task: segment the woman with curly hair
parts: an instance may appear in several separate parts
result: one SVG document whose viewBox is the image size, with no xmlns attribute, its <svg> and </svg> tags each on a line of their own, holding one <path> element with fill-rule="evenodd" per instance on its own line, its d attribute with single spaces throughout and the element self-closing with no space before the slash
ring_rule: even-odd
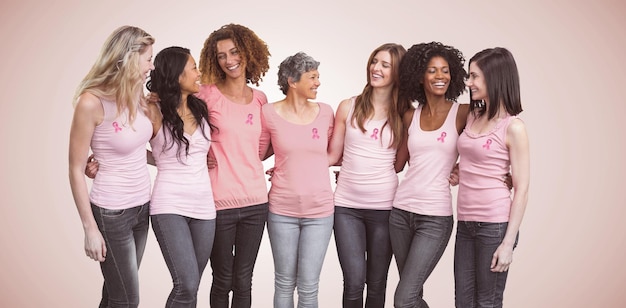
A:
<svg viewBox="0 0 626 308">
<path fill-rule="evenodd" d="M 213 141 L 209 155 L 209 170 L 217 213 L 214 247 L 210 259 L 213 272 L 213 280 L 210 293 L 210 307 L 229 307 L 229 294 L 232 290 L 232 307 L 251 307 L 252 276 L 267 218 L 268 208 L 268 196 L 262 162 L 259 157 L 259 141 L 261 134 L 261 107 L 267 103 L 266 94 L 249 86 L 249 82 L 258 86 L 269 67 L 269 51 L 266 43 L 247 27 L 235 24 L 228 24 L 214 31 L 206 40 L 200 56 L 200 69 L 202 73 L 202 84 L 198 96 L 207 103 L 210 121 L 219 128 L 212 136 Z"/>
<path fill-rule="evenodd" d="M 202 274 L 208 262 L 213 243 L 216 213 L 206 160 L 211 143 L 211 131 L 215 127 L 210 123 L 206 103 L 193 95 L 199 91 L 200 75 L 195 62 L 188 49 L 180 47 L 168 47 L 159 52 L 155 58 L 155 68 L 151 73 L 146 88 L 160 97 L 160 104 L 150 104 L 154 138 L 151 139 L 152 155 L 158 170 L 151 199 L 150 214 L 153 230 L 172 278 L 173 287 L 166 302 L 166 307 L 196 307 L 198 290 Z"/>
<path fill-rule="evenodd" d="M 518 116 L 522 111 L 518 70 L 512 54 L 505 48 L 497 47 L 483 50 L 469 60 L 469 78 L 467 82 L 472 102 L 467 121 L 467 126 L 458 140 L 457 145 L 460 154 L 457 211 L 458 216 L 454 262 L 456 307 L 502 307 L 503 295 L 514 248 L 517 244 L 519 230 L 527 204 L 530 177 L 529 144 L 525 124 Z M 501 178 L 510 171 L 513 175 L 514 194 L 506 187 L 501 184 Z"/>
<path fill-rule="evenodd" d="M 133 26 L 122 26 L 114 31 L 106 40 L 95 63 L 79 85 L 74 98 L 75 106 L 69 141 L 69 178 L 73 197 L 85 232 L 84 248 L 86 256 L 99 262 L 104 280 L 100 307 L 137 307 L 139 303 L 139 290 L 138 269 L 142 259 L 148 234 L 151 181 L 147 166 L 146 146 L 152 134 L 152 128 L 142 90 L 147 74 L 153 69 L 152 54 L 154 38 L 141 29 Z M 101 168 L 89 192 L 83 173 L 86 168 L 90 147 Z"/>
<path fill-rule="evenodd" d="M 408 103 L 398 98 L 399 84 L 398 73 L 401 59 L 406 52 L 405 48 L 398 44 L 388 43 L 380 46 L 371 53 L 366 66 L 367 83 L 361 94 L 340 102 L 336 113 L 333 136 L 330 144 L 329 155 L 330 164 L 334 165 L 341 160 L 341 170 L 334 196 L 335 207 L 334 230 L 337 251 L 344 278 L 343 307 L 363 307 L 365 286 L 367 283 L 367 294 L 364 307 L 384 307 L 388 272 L 392 256 L 392 252 L 389 233 L 389 216 L 399 179 L 394 169 L 396 150 L 402 139 L 402 114 L 409 107 Z"/>
<path fill-rule="evenodd" d="M 410 101 L 417 101 L 418 105 L 405 113 L 403 118 L 404 128 L 404 137 L 397 152 L 396 171 L 401 171 L 408 160 L 409 167 L 396 192 L 390 216 L 390 228 L 391 242 L 400 277 L 394 296 L 394 307 L 429 307 L 423 297 L 423 286 L 444 252 L 450 238 L 453 226 L 453 212 L 449 176 L 458 158 L 456 141 L 465 126 L 469 105 L 455 103 L 465 88 L 466 71 L 463 67 L 464 58 L 461 52 L 453 47 L 444 45 L 438 42 L 414 44 L 402 59 L 400 73 L 400 96 Z"/>
</svg>

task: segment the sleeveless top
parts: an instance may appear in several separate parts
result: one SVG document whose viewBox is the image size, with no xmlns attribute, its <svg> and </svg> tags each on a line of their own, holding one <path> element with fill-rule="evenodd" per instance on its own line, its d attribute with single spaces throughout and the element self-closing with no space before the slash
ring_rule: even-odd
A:
<svg viewBox="0 0 626 308">
<path fill-rule="evenodd" d="M 146 146 L 152 135 L 152 125 L 142 108 L 137 108 L 136 117 L 132 126 L 128 120 L 128 111 L 123 111 L 118 117 L 116 102 L 100 98 L 104 112 L 104 118 L 101 124 L 96 127 L 91 142 L 91 148 L 99 164 L 99 168 L 90 191 L 90 201 L 100 207 L 113 210 L 125 209 L 142 205 L 150 200 L 151 180 L 147 167 Z"/>
<path fill-rule="evenodd" d="M 463 221 L 492 222 L 508 222 L 511 204 L 511 190 L 503 183 L 503 179 L 510 169 L 509 151 L 506 145 L 506 132 L 511 121 L 516 116 L 509 116 L 500 120 L 491 131 L 480 134 L 469 131 L 476 118 L 470 113 L 466 127 L 459 139 L 457 145 L 460 156 L 459 169 L 459 187 L 457 204 L 458 220 Z"/>
<path fill-rule="evenodd" d="M 182 148 L 178 157 L 178 147 L 172 138 L 171 133 L 167 130 L 167 139 L 165 139 L 164 125 L 159 129 L 156 135 L 150 142 L 154 159 L 158 170 L 154 184 L 150 208 L 150 215 L 163 214 L 175 214 L 197 219 L 213 219 L 217 216 L 213 199 L 213 194 L 207 166 L 207 156 L 211 143 L 205 136 L 210 139 L 211 135 L 208 123 L 204 120 L 204 136 L 199 124 L 192 135 L 184 133 L 185 137 L 189 140 L 189 152 L 186 156 L 184 149 L 184 144 L 180 144 Z"/>
<path fill-rule="evenodd" d="M 407 145 L 410 156 L 408 169 L 397 190 L 393 206 L 400 209 L 417 214 L 432 216 L 449 216 L 453 215 L 451 190 L 448 178 L 458 158 L 456 144 L 458 137 L 456 122 L 459 104 L 453 103 L 443 124 L 440 128 L 432 131 L 422 131 L 420 124 L 420 116 L 423 105 L 419 105 L 415 111 L 408 130 Z"/>
<path fill-rule="evenodd" d="M 356 123 L 352 121 L 355 103 L 355 96 L 351 100 L 352 105 L 346 120 L 346 128 L 343 153 L 343 158 L 334 198 L 336 206 L 359 209 L 388 210 L 392 209 L 392 204 L 398 183 L 398 178 L 394 168 L 396 149 L 389 147 L 393 132 L 389 126 L 382 127 L 387 123 L 387 119 L 377 120 L 368 120 L 363 123 L 367 132 L 362 132 Z"/>
</svg>

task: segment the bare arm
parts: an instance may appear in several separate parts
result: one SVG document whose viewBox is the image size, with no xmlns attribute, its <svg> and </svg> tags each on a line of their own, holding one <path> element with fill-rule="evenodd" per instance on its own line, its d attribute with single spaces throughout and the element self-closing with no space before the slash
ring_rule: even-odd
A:
<svg viewBox="0 0 626 308">
<path fill-rule="evenodd" d="M 410 157 L 408 150 L 408 129 L 411 123 L 415 110 L 416 109 L 407 110 L 403 116 L 403 130 L 401 143 L 398 147 L 396 154 L 395 169 L 396 173 L 401 172 L 404 168 L 406 164 Z"/>
<path fill-rule="evenodd" d="M 328 154 L 329 166 L 340 165 L 341 159 L 343 155 L 344 141 L 345 140 L 346 124 L 347 117 L 351 107 L 351 99 L 346 99 L 341 102 L 338 107 L 336 113 L 334 120 L 334 126 L 331 140 L 330 141 L 328 149 Z"/>
<path fill-rule="evenodd" d="M 530 174 L 530 164 L 529 145 L 528 138 L 524 123 L 519 118 L 512 121 L 507 130 L 507 145 L 509 149 L 509 153 L 513 178 L 514 194 L 512 202 L 508 225 L 503 241 L 494 254 L 491 265 L 492 271 L 497 272 L 507 271 L 512 259 L 513 248 L 525 211 L 527 205 Z"/>
<path fill-rule="evenodd" d="M 97 125 L 103 121 L 104 113 L 101 104 L 98 98 L 91 94 L 85 93 L 80 97 L 75 109 L 70 132 L 69 151 L 69 179 L 73 197 L 78 211 L 85 234 L 84 245 L 85 252 L 87 256 L 94 260 L 102 262 L 106 256 L 106 246 L 103 238 L 94 219 L 88 194 L 88 190 L 85 178 L 83 174 L 89 155 L 90 144 Z"/>
</svg>

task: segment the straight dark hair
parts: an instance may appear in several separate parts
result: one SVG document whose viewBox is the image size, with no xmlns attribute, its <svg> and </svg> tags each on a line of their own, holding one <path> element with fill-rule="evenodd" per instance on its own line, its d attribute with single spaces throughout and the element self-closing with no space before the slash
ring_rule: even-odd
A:
<svg viewBox="0 0 626 308">
<path fill-rule="evenodd" d="M 517 115 L 523 111 L 521 103 L 519 75 L 516 63 L 511 52 L 504 48 L 500 47 L 496 47 L 483 50 L 474 55 L 469 61 L 469 64 L 475 63 L 483 73 L 487 90 L 489 103 L 486 108 L 481 108 L 478 101 L 470 97 L 471 100 L 470 111 L 475 113 L 479 118 L 487 113 L 488 119 L 493 119 L 503 104 L 508 114 L 513 115 Z"/>
</svg>

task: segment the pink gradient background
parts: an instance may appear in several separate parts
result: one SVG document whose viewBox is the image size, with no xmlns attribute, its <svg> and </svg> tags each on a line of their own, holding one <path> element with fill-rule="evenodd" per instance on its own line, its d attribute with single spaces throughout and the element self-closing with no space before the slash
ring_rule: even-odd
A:
<svg viewBox="0 0 626 308">
<path fill-rule="evenodd" d="M 462 1 L 428 2 L 411 0 L 343 3 L 327 0 L 308 2 L 280 1 L 167 1 L 63 1 L 4 0 L 0 6 L 0 137 L 4 149 L 0 155 L 0 245 L 0 307 L 96 307 L 102 280 L 98 265 L 83 255 L 83 234 L 68 185 L 67 152 L 74 90 L 95 59 L 100 46 L 112 30 L 125 23 L 141 27 L 156 37 L 155 53 L 171 44 L 189 47 L 197 59 L 204 40 L 216 27 L 232 22 L 247 25 L 268 43 L 272 54 L 270 71 L 260 86 L 271 102 L 282 97 L 276 85 L 277 66 L 286 56 L 302 50 L 321 61 L 322 86 L 317 99 L 335 106 L 343 99 L 360 92 L 365 81 L 365 63 L 370 52 L 381 43 L 396 42 L 408 47 L 415 43 L 436 40 L 460 48 L 468 59 L 482 48 L 501 46 L 509 48 L 517 59 L 522 81 L 523 116 L 531 139 L 532 173 L 530 199 L 505 294 L 506 307 L 626 307 L 626 272 L 623 262 L 626 251 L 626 198 L 620 193 L 626 168 L 625 138 L 620 127 L 626 113 L 624 100 L 626 35 L 625 4 L 619 1 Z M 161 307 L 171 287 L 170 277 L 151 231 L 140 274 L 142 307 Z M 452 238 L 447 251 L 427 283 L 424 295 L 432 307 L 453 307 Z M 254 277 L 253 307 L 271 307 L 273 290 L 273 266 L 268 237 L 264 237 Z M 320 307 L 341 307 L 342 277 L 332 239 L 320 281 Z M 208 267 L 200 289 L 199 307 L 208 307 L 211 272 Z M 389 275 L 387 307 L 391 307 L 398 273 L 393 262 Z"/>
</svg>

